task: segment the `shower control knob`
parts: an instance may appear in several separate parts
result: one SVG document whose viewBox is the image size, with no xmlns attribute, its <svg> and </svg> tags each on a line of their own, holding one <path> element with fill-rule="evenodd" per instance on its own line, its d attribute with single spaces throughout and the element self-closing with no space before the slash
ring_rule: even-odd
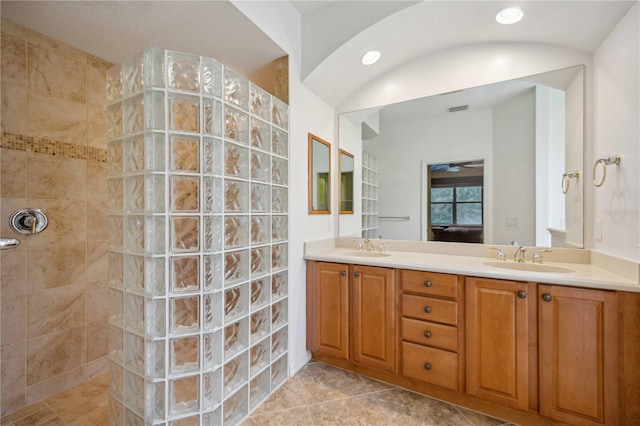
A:
<svg viewBox="0 0 640 426">
<path fill-rule="evenodd" d="M 42 210 L 34 208 L 23 208 L 14 212 L 9 219 L 9 224 L 12 230 L 20 234 L 27 235 L 36 234 L 43 231 L 48 226 L 48 218 Z"/>
</svg>

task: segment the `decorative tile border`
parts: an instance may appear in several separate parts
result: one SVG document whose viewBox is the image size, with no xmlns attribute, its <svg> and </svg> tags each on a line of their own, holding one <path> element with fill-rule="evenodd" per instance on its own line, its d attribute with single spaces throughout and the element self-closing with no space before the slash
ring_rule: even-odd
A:
<svg viewBox="0 0 640 426">
<path fill-rule="evenodd" d="M 101 162 L 107 162 L 107 150 L 92 147 L 76 145 L 62 142 L 54 141 L 49 139 L 32 137 L 4 132 L 2 132 L 2 136 L 0 140 L 0 147 L 8 149 L 45 154 Z"/>
</svg>

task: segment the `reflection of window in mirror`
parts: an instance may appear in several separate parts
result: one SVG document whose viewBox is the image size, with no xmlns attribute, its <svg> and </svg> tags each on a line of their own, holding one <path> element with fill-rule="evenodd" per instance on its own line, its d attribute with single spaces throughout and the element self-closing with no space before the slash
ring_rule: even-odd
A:
<svg viewBox="0 0 640 426">
<path fill-rule="evenodd" d="M 429 205 L 427 213 L 429 226 L 427 230 L 428 239 L 434 241 L 462 242 L 473 243 L 483 243 L 484 239 L 483 210 L 484 160 L 456 162 L 428 165 L 428 198 Z"/>
<path fill-rule="evenodd" d="M 340 213 L 343 214 L 353 214 L 353 199 L 354 177 L 354 156 L 348 152 L 340 149 L 339 164 L 340 182 L 339 191 Z"/>
<path fill-rule="evenodd" d="M 330 158 L 331 144 L 323 139 L 309 133 L 308 138 L 308 168 L 309 214 L 330 214 L 331 210 L 330 206 L 331 194 L 331 162 Z"/>
</svg>

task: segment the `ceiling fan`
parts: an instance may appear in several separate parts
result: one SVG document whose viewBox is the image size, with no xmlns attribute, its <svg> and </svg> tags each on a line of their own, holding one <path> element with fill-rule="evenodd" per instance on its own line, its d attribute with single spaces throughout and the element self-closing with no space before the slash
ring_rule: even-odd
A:
<svg viewBox="0 0 640 426">
<path fill-rule="evenodd" d="M 432 172 L 459 172 L 463 168 L 477 168 L 485 166 L 483 160 L 478 160 L 474 161 L 462 162 L 452 163 L 438 164 L 434 164 L 430 166 Z"/>
</svg>

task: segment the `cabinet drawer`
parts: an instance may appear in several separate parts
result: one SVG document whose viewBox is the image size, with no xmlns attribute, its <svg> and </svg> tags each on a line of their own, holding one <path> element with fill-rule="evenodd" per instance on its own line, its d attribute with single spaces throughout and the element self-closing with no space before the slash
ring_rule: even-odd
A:
<svg viewBox="0 0 640 426">
<path fill-rule="evenodd" d="M 402 371 L 404 376 L 447 388 L 457 391 L 458 357 L 456 353 L 441 350 L 406 342 L 402 342 Z"/>
<path fill-rule="evenodd" d="M 401 285 L 403 291 L 412 292 L 427 295 L 450 298 L 454 299 L 457 298 L 457 276 L 455 275 L 406 270 L 401 270 Z"/>
<path fill-rule="evenodd" d="M 453 325 L 457 325 L 457 311 L 458 307 L 457 302 L 419 296 L 402 294 L 402 315 L 419 319 Z"/>
<path fill-rule="evenodd" d="M 406 318 L 401 318 L 401 331 L 402 339 L 423 345 L 431 346 L 455 352 L 457 352 L 458 346 L 458 328 L 426 321 L 422 321 Z"/>
</svg>

